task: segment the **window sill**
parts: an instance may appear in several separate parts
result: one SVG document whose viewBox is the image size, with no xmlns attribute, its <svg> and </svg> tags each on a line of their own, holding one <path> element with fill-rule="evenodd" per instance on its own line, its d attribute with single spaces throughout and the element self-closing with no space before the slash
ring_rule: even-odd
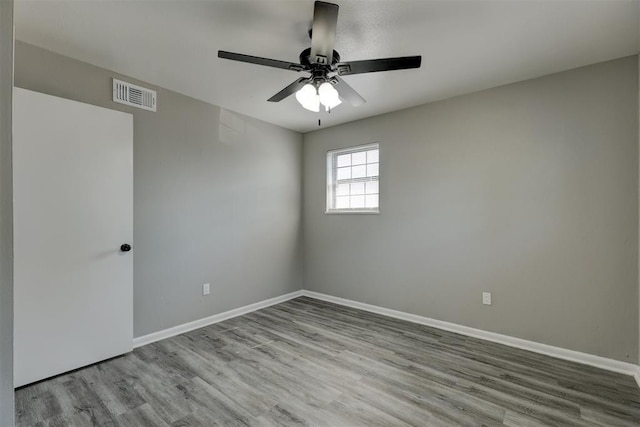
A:
<svg viewBox="0 0 640 427">
<path fill-rule="evenodd" d="M 377 210 L 328 210 L 330 211 L 325 211 L 325 214 L 329 215 L 356 214 L 375 215 L 379 215 L 381 211 Z"/>
</svg>

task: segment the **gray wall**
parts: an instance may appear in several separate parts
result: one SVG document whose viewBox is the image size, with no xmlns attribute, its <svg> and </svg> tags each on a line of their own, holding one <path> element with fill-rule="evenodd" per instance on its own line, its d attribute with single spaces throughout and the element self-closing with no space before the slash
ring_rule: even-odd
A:
<svg viewBox="0 0 640 427">
<path fill-rule="evenodd" d="M 632 56 L 304 134 L 304 288 L 315 291 L 517 337 L 630 362 L 638 361 L 638 57 Z M 324 215 L 326 150 L 379 141 L 381 160 L 381 215 Z M 493 292 L 493 306 L 481 305 L 481 291 Z"/>
<path fill-rule="evenodd" d="M 13 228 L 12 219 L 13 215 L 12 200 L 12 157 L 11 153 L 12 125 L 13 57 L 13 0 L 2 0 L 0 4 L 0 426 L 13 426 L 14 414 L 13 369 Z"/>
<path fill-rule="evenodd" d="M 231 112 L 203 102 L 26 44 L 17 42 L 15 78 L 16 86 L 134 114 L 134 335 L 139 336 L 300 289 L 302 285 L 301 232 L 301 166 L 302 138 L 300 134 Z M 158 113 L 153 113 L 111 102 L 111 80 L 112 76 L 158 90 Z M 202 297 L 202 283 L 211 283 L 211 295 Z"/>
</svg>

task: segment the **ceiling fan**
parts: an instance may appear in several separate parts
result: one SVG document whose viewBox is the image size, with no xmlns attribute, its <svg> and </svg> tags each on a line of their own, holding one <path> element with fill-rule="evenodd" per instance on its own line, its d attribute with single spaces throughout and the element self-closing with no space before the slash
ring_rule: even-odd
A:
<svg viewBox="0 0 640 427">
<path fill-rule="evenodd" d="M 314 14 L 312 27 L 309 32 L 311 39 L 311 47 L 302 51 L 299 56 L 300 60 L 299 64 L 278 60 L 247 55 L 219 50 L 217 57 L 227 59 L 295 71 L 311 73 L 309 77 L 301 77 L 270 98 L 268 102 L 278 102 L 295 93 L 297 101 L 305 108 L 315 112 L 319 111 L 320 103 L 328 111 L 338 105 L 344 100 L 357 107 L 367 101 L 343 80 L 340 76 L 385 71 L 419 68 L 421 64 L 421 56 L 410 56 L 346 62 L 340 62 L 340 55 L 333 49 L 335 40 L 339 5 L 319 1 L 315 1 L 314 6 Z"/>
</svg>

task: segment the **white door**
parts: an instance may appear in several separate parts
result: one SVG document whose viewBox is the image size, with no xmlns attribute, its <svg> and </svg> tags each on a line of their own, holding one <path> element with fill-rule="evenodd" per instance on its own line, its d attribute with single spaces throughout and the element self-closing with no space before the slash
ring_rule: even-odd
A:
<svg viewBox="0 0 640 427">
<path fill-rule="evenodd" d="M 128 114 L 17 88 L 14 93 L 13 126 L 14 198 L 14 357 L 15 385 L 20 386 L 124 353 L 132 351 L 133 315 L 133 253 L 120 250 L 122 244 L 132 244 L 133 230 L 133 116 Z"/>
</svg>

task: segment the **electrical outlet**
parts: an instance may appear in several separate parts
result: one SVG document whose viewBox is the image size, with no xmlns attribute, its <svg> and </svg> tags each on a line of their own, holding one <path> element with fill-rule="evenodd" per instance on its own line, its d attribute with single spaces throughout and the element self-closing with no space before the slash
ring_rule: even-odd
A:
<svg viewBox="0 0 640 427">
<path fill-rule="evenodd" d="M 485 305 L 492 305 L 492 296 L 490 292 L 483 292 L 482 295 L 482 303 Z"/>
<path fill-rule="evenodd" d="M 204 283 L 202 287 L 202 296 L 210 294 L 210 284 L 208 283 Z"/>
</svg>

